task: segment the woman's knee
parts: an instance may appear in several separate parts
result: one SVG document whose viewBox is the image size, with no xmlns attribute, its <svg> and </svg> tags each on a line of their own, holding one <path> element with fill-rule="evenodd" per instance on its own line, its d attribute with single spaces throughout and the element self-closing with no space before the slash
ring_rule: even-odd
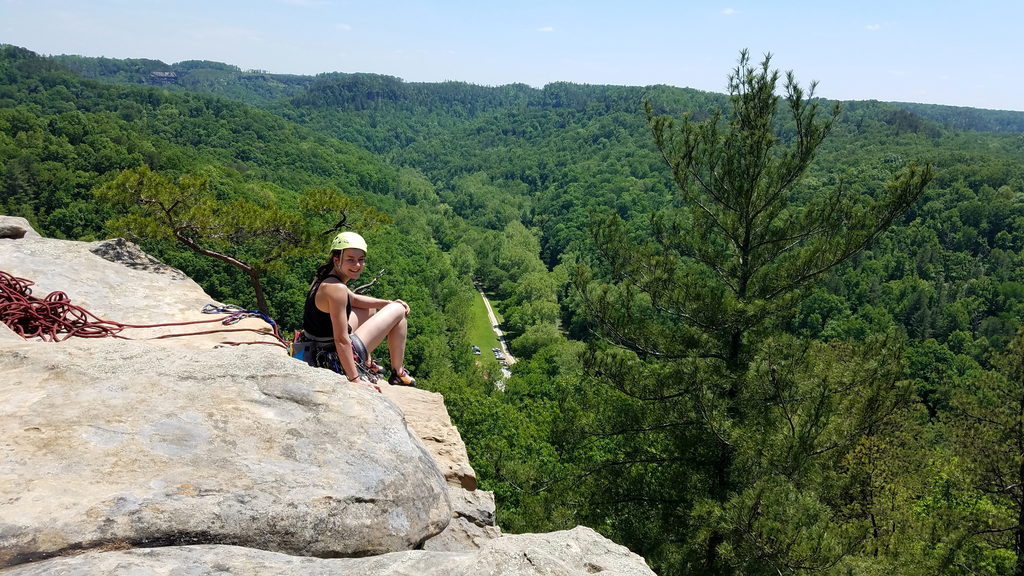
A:
<svg viewBox="0 0 1024 576">
<path fill-rule="evenodd" d="M 397 324 L 406 319 L 405 309 L 406 308 L 399 303 L 391 302 L 377 312 L 378 315 L 385 315 L 392 324 Z"/>
<path fill-rule="evenodd" d="M 405 307 L 400 303 L 395 301 L 391 301 L 380 310 L 397 310 L 401 311 L 403 317 L 405 313 Z"/>
</svg>

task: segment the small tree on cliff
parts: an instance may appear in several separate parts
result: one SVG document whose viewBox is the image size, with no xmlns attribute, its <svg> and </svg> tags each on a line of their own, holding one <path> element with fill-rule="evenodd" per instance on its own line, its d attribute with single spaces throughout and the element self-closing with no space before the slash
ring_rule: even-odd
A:
<svg viewBox="0 0 1024 576">
<path fill-rule="evenodd" d="M 263 275 L 279 266 L 285 258 L 322 253 L 325 242 L 323 229 L 315 229 L 315 223 L 331 216 L 341 218 L 335 229 L 343 227 L 350 215 L 358 215 L 360 223 L 368 227 L 383 222 L 385 215 L 331 189 L 314 189 L 306 192 L 299 203 L 303 214 L 283 209 L 269 194 L 258 202 L 246 199 L 219 201 L 211 189 L 207 178 L 198 174 L 188 174 L 174 180 L 144 167 L 123 171 L 116 179 L 97 190 L 97 196 L 123 214 L 107 223 L 113 230 L 131 237 L 178 242 L 199 254 L 225 262 L 246 274 L 252 286 L 258 308 L 265 313 L 269 313 L 262 283 Z"/>
<path fill-rule="evenodd" d="M 582 266 L 576 283 L 597 337 L 590 362 L 596 374 L 613 385 L 617 399 L 601 434 L 610 455 L 599 468 L 609 474 L 602 517 L 643 553 L 679 567 L 680 573 L 774 572 L 827 566 L 843 553 L 843 543 L 828 540 L 828 504 L 806 492 L 816 459 L 852 442 L 893 408 L 899 371 L 884 362 L 895 354 L 894 340 L 881 338 L 870 344 L 875 360 L 856 345 L 820 348 L 782 337 L 778 323 L 814 283 L 863 249 L 916 201 L 932 176 L 930 168 L 908 167 L 874 196 L 853 196 L 840 184 L 829 190 L 801 187 L 801 179 L 839 115 L 838 104 L 823 116 L 811 88 L 806 94 L 790 72 L 785 76 L 783 104 L 776 92 L 779 73 L 770 69 L 770 55 L 755 67 L 744 50 L 729 80 L 730 110 L 699 123 L 655 114 L 653 103 L 646 104 L 649 127 L 676 184 L 677 203 L 652 217 L 648 237 L 630 233 L 629 224 L 613 213 L 595 223 L 594 234 L 604 273 Z M 815 358 L 828 358 L 850 369 L 839 371 Z"/>
</svg>

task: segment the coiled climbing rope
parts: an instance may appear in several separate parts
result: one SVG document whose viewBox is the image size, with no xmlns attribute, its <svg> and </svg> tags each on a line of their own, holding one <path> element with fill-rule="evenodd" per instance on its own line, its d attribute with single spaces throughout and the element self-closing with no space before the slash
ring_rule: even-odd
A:
<svg viewBox="0 0 1024 576">
<path fill-rule="evenodd" d="M 257 310 L 246 310 L 232 306 L 217 306 L 209 305 L 203 309 L 203 313 L 225 313 L 229 315 L 225 318 L 144 325 L 128 324 L 102 319 L 80 306 L 73 304 L 65 292 L 53 291 L 44 298 L 33 297 L 31 287 L 35 283 L 0 270 L 0 321 L 24 338 L 39 338 L 45 341 L 60 342 L 72 337 L 96 338 L 105 337 L 132 339 L 120 334 L 125 328 L 152 328 L 193 325 L 219 322 L 225 325 L 231 325 L 246 317 L 261 317 L 271 326 L 275 342 L 223 342 L 230 345 L 249 344 L 271 344 L 288 349 L 287 343 L 281 338 L 277 324 L 268 316 Z M 152 339 L 157 339 L 225 332 L 254 332 L 266 335 L 265 331 L 249 328 L 221 328 L 203 331 L 161 335 Z"/>
</svg>

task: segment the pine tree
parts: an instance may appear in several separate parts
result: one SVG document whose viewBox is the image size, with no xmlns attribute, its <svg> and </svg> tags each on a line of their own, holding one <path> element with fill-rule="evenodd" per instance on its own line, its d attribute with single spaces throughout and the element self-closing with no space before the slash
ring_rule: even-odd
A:
<svg viewBox="0 0 1024 576">
<path fill-rule="evenodd" d="M 841 181 L 828 190 L 800 182 L 838 117 L 838 104 L 823 116 L 812 85 L 806 94 L 791 72 L 786 74 L 783 99 L 775 93 L 780 74 L 770 68 L 770 54 L 756 67 L 744 50 L 729 79 L 730 109 L 700 122 L 655 114 L 653 103 L 646 104 L 649 127 L 677 185 L 676 203 L 653 215 L 647 228 L 610 214 L 593 227 L 599 260 L 579 271 L 576 284 L 596 336 L 589 363 L 595 375 L 613 386 L 617 399 L 600 432 L 606 455 L 594 475 L 607 478 L 600 519 L 643 554 L 684 573 L 776 573 L 829 566 L 848 551 L 856 536 L 838 540 L 831 525 L 824 460 L 835 457 L 894 409 L 899 399 L 898 338 L 883 334 L 864 344 L 818 344 L 801 342 L 782 333 L 781 321 L 815 283 L 870 244 L 917 200 L 932 176 L 930 167 L 909 166 L 873 195 L 853 195 Z"/>
<path fill-rule="evenodd" d="M 220 201 L 210 186 L 209 179 L 200 174 L 187 174 L 175 180 L 143 166 L 125 171 L 96 191 L 97 197 L 121 213 L 107 225 L 115 231 L 134 238 L 180 243 L 198 254 L 224 262 L 244 273 L 252 286 L 258 310 L 269 313 L 263 286 L 263 275 L 281 265 L 286 258 L 310 254 L 321 254 L 326 241 L 322 230 L 314 229 L 309 220 L 320 222 L 326 217 L 344 215 L 335 229 L 341 229 L 349 215 L 356 215 L 361 223 L 369 227 L 387 220 L 385 215 L 331 189 L 309 189 L 301 198 L 302 214 L 282 208 L 277 200 L 269 196 L 258 202 L 242 198 L 230 201 Z"/>
</svg>

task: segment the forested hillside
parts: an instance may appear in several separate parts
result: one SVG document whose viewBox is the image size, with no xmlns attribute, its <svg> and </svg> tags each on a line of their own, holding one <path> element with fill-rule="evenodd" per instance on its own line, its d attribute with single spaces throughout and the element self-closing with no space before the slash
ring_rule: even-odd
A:
<svg viewBox="0 0 1024 576">
<path fill-rule="evenodd" d="M 768 98 L 756 73 L 731 96 L 677 88 L 573 85 L 483 87 L 457 82 L 423 84 L 372 74 L 324 74 L 314 78 L 259 74 L 216 63 L 41 57 L 5 46 L 0 61 L 0 212 L 28 217 L 43 234 L 86 240 L 127 230 L 127 207 L 103 200 L 121 176 L 146 168 L 162 176 L 171 192 L 198 189 L 241 220 L 281 213 L 306 237 L 325 239 L 339 214 L 311 209 L 310 200 L 331 198 L 370 239 L 369 269 L 387 268 L 373 294 L 411 302 L 411 368 L 425 386 L 443 393 L 485 487 L 498 495 L 499 522 L 507 532 L 540 531 L 587 524 L 646 557 L 659 574 L 1024 574 L 1024 339 L 1019 334 L 1024 306 L 1024 113 L 894 103 L 844 102 L 833 118 L 832 105 L 799 92 L 789 101 Z M 503 393 L 496 391 L 471 356 L 465 330 L 476 279 L 502 311 L 518 361 Z M 239 247 L 249 259 L 267 259 L 264 278 L 271 314 L 287 328 L 297 327 L 301 298 L 320 253 L 273 250 L 254 240 Z M 139 236 L 145 248 L 195 277 L 213 296 L 251 307 L 255 296 L 239 271 L 193 254 L 167 236 Z M 210 226 L 240 226 L 226 214 L 213 214 Z"/>
<path fill-rule="evenodd" d="M 313 78 L 306 76 L 268 73 L 254 70 L 244 71 L 233 65 L 208 61 L 184 61 L 169 65 L 161 61 L 145 59 L 115 59 L 100 57 L 86 57 L 71 55 L 52 56 L 51 60 L 60 64 L 81 77 L 106 80 L 121 83 L 159 86 L 168 90 L 200 92 L 209 95 L 226 97 L 252 104 L 266 102 L 302 94 Z"/>
<path fill-rule="evenodd" d="M 986 132 L 1024 132 L 1024 113 L 1011 111 L 982 110 L 964 107 L 945 106 L 915 103 L 892 103 L 893 106 L 919 116 L 933 120 L 953 129 Z"/>
</svg>

